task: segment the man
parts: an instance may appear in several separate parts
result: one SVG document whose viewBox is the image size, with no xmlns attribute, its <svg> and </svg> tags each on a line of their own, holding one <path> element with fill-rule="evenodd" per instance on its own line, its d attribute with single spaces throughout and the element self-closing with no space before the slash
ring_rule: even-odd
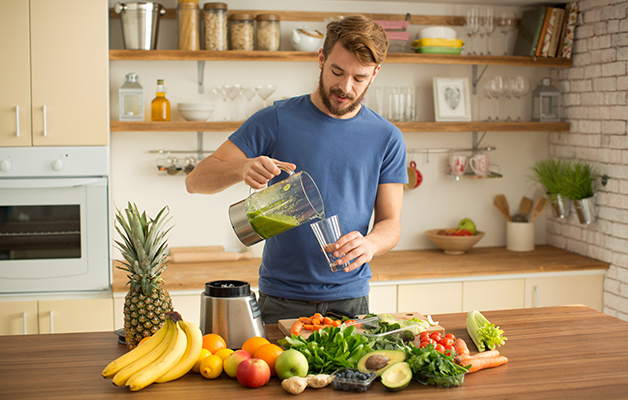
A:
<svg viewBox="0 0 628 400">
<path fill-rule="evenodd" d="M 407 181 L 405 144 L 401 133 L 395 126 L 361 104 L 368 88 L 378 73 L 388 48 L 386 33 L 379 25 L 362 16 L 352 16 L 328 24 L 324 45 L 318 55 L 320 72 L 319 85 L 314 93 L 280 101 L 254 114 L 211 155 L 201 162 L 186 178 L 187 192 L 211 194 L 219 192 L 241 181 L 257 190 L 281 179 L 277 162 L 308 172 L 316 182 L 323 199 L 326 216 L 338 214 L 344 234 L 336 243 L 336 256 L 342 256 L 338 263 L 351 262 L 343 271 L 331 271 L 310 227 L 306 224 L 266 240 L 259 273 L 260 306 L 265 323 L 276 323 L 278 319 L 311 315 L 318 311 L 324 316 L 328 309 L 336 309 L 355 314 L 368 314 L 369 281 L 372 275 L 368 263 L 373 257 L 385 253 L 396 245 L 400 236 L 400 220 L 404 185 Z M 372 230 L 368 232 L 371 215 L 373 219 Z"/>
</svg>

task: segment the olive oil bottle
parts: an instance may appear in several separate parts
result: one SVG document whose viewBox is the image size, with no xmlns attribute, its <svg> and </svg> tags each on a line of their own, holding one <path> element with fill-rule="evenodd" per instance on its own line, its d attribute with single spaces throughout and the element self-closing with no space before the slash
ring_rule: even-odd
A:
<svg viewBox="0 0 628 400">
<path fill-rule="evenodd" d="M 164 83 L 163 79 L 158 79 L 157 82 L 156 96 L 151 105 L 151 121 L 170 121 L 170 102 L 165 98 L 165 94 Z"/>
</svg>

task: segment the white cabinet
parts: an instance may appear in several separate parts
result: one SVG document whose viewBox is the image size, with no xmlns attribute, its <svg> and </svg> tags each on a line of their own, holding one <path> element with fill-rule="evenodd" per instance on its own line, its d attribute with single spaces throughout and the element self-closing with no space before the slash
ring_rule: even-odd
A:
<svg viewBox="0 0 628 400">
<path fill-rule="evenodd" d="M 0 85 L 3 94 L 0 98 L 0 146 L 108 145 L 109 124 L 108 49 L 108 13 L 107 2 L 100 0 L 86 0 L 79 3 L 67 0 L 8 0 L 2 2 L 2 11 L 0 15 L 0 52 L 4 61 L 0 64 Z"/>
<path fill-rule="evenodd" d="M 525 281 L 525 307 L 535 307 L 565 305 L 576 304 L 582 304 L 602 312 L 603 304 L 603 283 L 604 275 L 599 274 L 597 275 L 589 275 L 558 277 L 543 277 L 527 278 Z"/>
<path fill-rule="evenodd" d="M 497 280 L 468 281 L 463 282 L 462 291 L 462 311 L 467 312 L 474 309 L 483 311 L 492 310 L 522 308 L 524 307 L 524 287 L 525 283 L 524 279 L 501 279 Z"/>
<path fill-rule="evenodd" d="M 51 299 L 45 300 L 11 301 L 0 301 L 0 334 L 4 335 L 23 334 L 80 332 L 97 331 L 113 331 L 113 322 L 114 318 L 112 298 L 83 298 L 56 300 Z"/>
<path fill-rule="evenodd" d="M 180 313 L 184 319 L 197 325 L 197 327 L 200 323 L 200 315 L 201 289 L 196 293 L 170 293 L 174 310 Z M 114 324 L 116 330 L 124 327 L 124 309 L 125 293 L 116 293 L 114 300 Z"/>
<path fill-rule="evenodd" d="M 397 306 L 397 285 L 386 285 L 384 286 L 371 286 L 369 296 L 369 311 L 372 313 L 394 313 L 398 311 Z M 412 310 L 404 310 L 407 311 L 414 311 Z"/>
<path fill-rule="evenodd" d="M 433 314 L 461 312 L 462 302 L 462 282 L 445 282 L 441 283 L 426 283 L 402 285 L 398 285 L 398 299 L 397 310 L 401 312 L 408 311 L 415 311 L 424 315 Z"/>
</svg>

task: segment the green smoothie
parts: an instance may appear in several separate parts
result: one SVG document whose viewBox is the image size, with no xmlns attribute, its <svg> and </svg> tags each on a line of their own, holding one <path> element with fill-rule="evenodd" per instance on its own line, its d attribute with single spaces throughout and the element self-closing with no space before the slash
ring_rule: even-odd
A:
<svg viewBox="0 0 628 400">
<path fill-rule="evenodd" d="M 263 215 L 261 211 L 257 210 L 252 212 L 247 212 L 247 219 L 257 234 L 263 238 L 266 239 L 270 238 L 295 227 L 299 226 L 298 220 L 293 216 L 278 214 L 269 214 Z"/>
</svg>

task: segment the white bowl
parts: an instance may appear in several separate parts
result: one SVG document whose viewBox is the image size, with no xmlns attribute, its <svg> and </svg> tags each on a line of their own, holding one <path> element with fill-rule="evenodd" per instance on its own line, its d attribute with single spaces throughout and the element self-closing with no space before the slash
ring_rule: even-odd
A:
<svg viewBox="0 0 628 400">
<path fill-rule="evenodd" d="M 430 38 L 447 39 L 456 39 L 457 34 L 454 29 L 443 26 L 434 26 L 422 29 L 417 35 L 418 39 Z"/>
<path fill-rule="evenodd" d="M 212 109 L 183 109 L 179 108 L 179 111 L 183 117 L 185 119 L 189 121 L 207 121 L 213 112 L 213 106 Z"/>
<path fill-rule="evenodd" d="M 203 103 L 178 103 L 177 106 L 179 110 L 209 110 L 213 111 L 214 107 L 214 103 L 201 102 Z"/>
</svg>

